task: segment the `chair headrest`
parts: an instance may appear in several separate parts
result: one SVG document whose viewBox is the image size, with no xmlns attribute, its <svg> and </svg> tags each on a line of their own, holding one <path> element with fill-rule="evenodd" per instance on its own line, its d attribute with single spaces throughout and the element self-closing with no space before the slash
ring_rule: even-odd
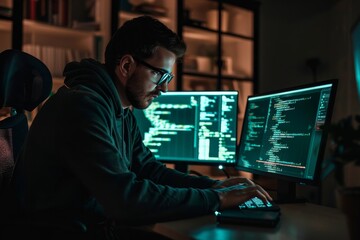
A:
<svg viewBox="0 0 360 240">
<path fill-rule="evenodd" d="M 31 55 L 21 51 L 13 49 L 9 49 L 0 53 L 0 107 L 11 107 L 17 109 L 23 109 L 31 111 L 36 107 L 50 95 L 52 87 L 52 77 L 50 72 L 46 65 L 40 60 Z"/>
</svg>

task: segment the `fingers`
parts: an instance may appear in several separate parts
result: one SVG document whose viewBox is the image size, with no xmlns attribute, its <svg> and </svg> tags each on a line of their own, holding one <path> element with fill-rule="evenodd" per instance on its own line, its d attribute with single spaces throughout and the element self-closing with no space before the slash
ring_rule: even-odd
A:
<svg viewBox="0 0 360 240">
<path fill-rule="evenodd" d="M 239 194 L 246 194 L 247 196 L 247 200 L 253 198 L 253 197 L 257 197 L 261 199 L 265 204 L 270 200 L 271 201 L 272 199 L 270 195 L 260 186 L 258 185 L 254 185 L 256 186 L 250 186 L 246 188 L 237 190 L 235 191 L 239 191 Z"/>
<path fill-rule="evenodd" d="M 251 180 L 244 177 L 235 177 L 218 182 L 214 187 L 219 194 L 220 202 L 220 209 L 224 209 L 228 207 L 233 207 L 243 203 L 252 198 L 257 197 L 265 204 L 272 200 L 271 196 L 260 186 L 256 184 Z"/>
<path fill-rule="evenodd" d="M 247 178 L 244 178 L 247 180 L 245 181 L 248 185 L 252 186 L 255 186 L 256 184 L 251 180 Z"/>
<path fill-rule="evenodd" d="M 224 181 L 224 185 L 230 186 L 233 185 L 241 183 L 244 183 L 250 186 L 254 186 L 255 184 L 254 182 L 247 178 L 243 177 L 233 177 L 235 178 L 231 178 Z"/>
<path fill-rule="evenodd" d="M 224 188 L 224 190 L 220 189 L 217 189 L 216 192 L 218 193 L 220 200 L 220 209 L 224 209 L 230 207 L 234 207 L 245 202 L 250 199 L 257 197 L 262 200 L 264 204 L 267 204 L 269 200 L 273 200 L 270 196 L 263 188 L 258 185 L 252 185 L 248 186 L 244 186 L 243 188 L 231 189 Z"/>
<path fill-rule="evenodd" d="M 262 200 L 265 205 L 268 203 L 268 199 L 267 198 L 264 194 L 264 193 L 258 190 L 254 191 L 253 194 L 254 194 L 252 198 L 255 197 L 257 197 Z"/>
<path fill-rule="evenodd" d="M 239 182 L 244 183 L 250 186 L 255 186 L 256 184 L 251 180 L 247 178 L 243 177 L 238 177 L 240 178 L 237 178 Z"/>
<path fill-rule="evenodd" d="M 273 200 L 271 196 L 269 195 L 267 191 L 265 191 L 259 184 L 258 186 L 263 194 L 267 197 L 266 198 L 272 201 Z"/>
<path fill-rule="evenodd" d="M 247 178 L 241 178 L 243 179 L 243 183 L 248 184 L 246 185 L 251 186 L 259 188 L 260 192 L 265 196 L 266 196 L 267 199 L 272 201 L 273 200 L 269 194 L 259 185 L 256 184 L 251 180 Z"/>
</svg>

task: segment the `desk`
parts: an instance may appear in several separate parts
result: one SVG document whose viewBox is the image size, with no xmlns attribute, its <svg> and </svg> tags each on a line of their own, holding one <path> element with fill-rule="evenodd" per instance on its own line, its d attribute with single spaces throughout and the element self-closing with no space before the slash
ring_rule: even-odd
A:
<svg viewBox="0 0 360 240">
<path fill-rule="evenodd" d="M 269 228 L 246 226 L 225 224 L 217 225 L 215 217 L 211 215 L 189 219 L 170 222 L 158 223 L 153 227 L 153 231 L 160 233 L 173 239 L 192 239 L 217 240 L 244 239 L 289 240 L 293 239 L 306 240 L 321 239 L 348 240 L 349 235 L 346 223 L 346 218 L 338 209 L 326 207 L 318 205 L 305 203 L 299 204 L 284 204 L 280 205 L 282 215 L 276 228 Z"/>
</svg>

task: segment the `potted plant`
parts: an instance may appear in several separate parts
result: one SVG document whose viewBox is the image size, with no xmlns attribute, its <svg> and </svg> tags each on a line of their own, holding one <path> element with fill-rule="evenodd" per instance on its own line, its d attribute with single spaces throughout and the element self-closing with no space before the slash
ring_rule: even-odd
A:
<svg viewBox="0 0 360 240">
<path fill-rule="evenodd" d="M 329 134 L 331 138 L 333 149 L 333 153 L 335 169 L 334 176 L 335 174 L 335 179 L 339 187 L 337 191 L 337 199 L 339 208 L 344 212 L 347 218 L 351 239 L 360 239 L 360 186 L 346 186 L 345 179 L 345 167 L 352 163 L 355 166 L 360 166 L 360 115 L 353 116 L 349 116 L 330 126 L 329 130 Z"/>
</svg>

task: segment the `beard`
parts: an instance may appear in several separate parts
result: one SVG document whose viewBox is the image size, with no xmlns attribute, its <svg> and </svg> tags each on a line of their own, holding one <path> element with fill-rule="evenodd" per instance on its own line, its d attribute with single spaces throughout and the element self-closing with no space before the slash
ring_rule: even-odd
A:
<svg viewBox="0 0 360 240">
<path fill-rule="evenodd" d="M 144 84 L 140 84 L 142 83 L 137 80 L 139 79 L 134 79 L 133 75 L 127 82 L 125 89 L 126 96 L 130 103 L 134 108 L 140 109 L 144 109 L 148 107 L 152 102 L 152 96 L 155 95 L 159 95 L 159 90 L 154 89 L 156 90 L 147 93 L 144 88 Z"/>
</svg>

